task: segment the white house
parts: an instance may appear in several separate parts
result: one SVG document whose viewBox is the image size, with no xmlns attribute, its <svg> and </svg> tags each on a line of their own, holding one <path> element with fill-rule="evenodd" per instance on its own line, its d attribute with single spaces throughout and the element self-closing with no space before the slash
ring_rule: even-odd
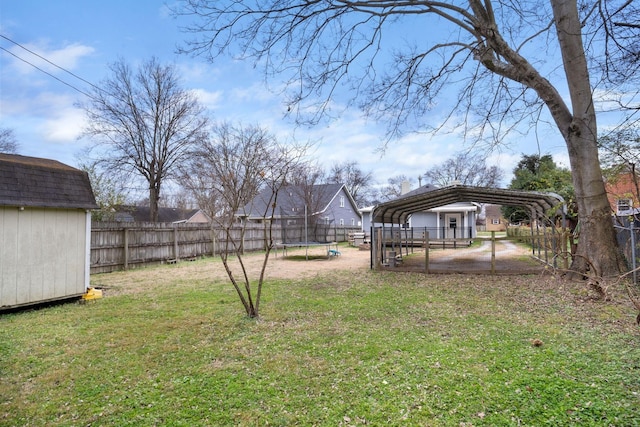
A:
<svg viewBox="0 0 640 427">
<path fill-rule="evenodd" d="M 87 173 L 53 160 L 5 154 L 0 154 L 0 234 L 2 243 L 0 247 L 0 310 L 81 296 L 89 287 L 91 220 L 90 210 L 97 207 Z"/>
</svg>

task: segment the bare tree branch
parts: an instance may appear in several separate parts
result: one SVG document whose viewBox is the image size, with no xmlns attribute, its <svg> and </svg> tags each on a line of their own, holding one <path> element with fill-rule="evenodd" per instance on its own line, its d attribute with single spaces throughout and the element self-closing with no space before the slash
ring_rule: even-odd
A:
<svg viewBox="0 0 640 427">
<path fill-rule="evenodd" d="M 273 218 L 279 192 L 298 169 L 307 147 L 303 145 L 279 143 L 266 129 L 256 126 L 233 125 L 229 123 L 220 123 L 212 129 L 210 140 L 201 141 L 191 160 L 180 168 L 182 184 L 207 211 L 217 228 L 222 230 L 222 247 L 220 254 L 227 274 L 248 316 L 252 318 L 259 316 L 259 308 L 264 276 L 269 256 L 274 243 L 272 230 L 273 221 L 268 219 L 263 222 L 265 235 L 263 264 L 257 281 L 250 276 L 244 260 L 244 236 L 248 225 L 247 221 L 240 221 L 245 209 L 259 193 L 268 195 L 263 207 L 262 218 Z M 254 206 L 249 206 L 247 210 L 252 211 Z"/>
<path fill-rule="evenodd" d="M 203 110 L 194 94 L 180 87 L 175 67 L 162 65 L 153 58 L 146 62 L 135 72 L 122 60 L 111 65 L 112 76 L 103 83 L 101 88 L 95 89 L 91 101 L 82 105 L 88 119 L 84 134 L 94 139 L 102 150 L 99 154 L 102 166 L 113 171 L 134 172 L 144 179 L 149 189 L 150 221 L 157 221 L 157 210 L 163 182 L 172 178 L 176 166 L 187 160 L 191 154 L 191 146 L 206 137 L 207 120 Z"/>
<path fill-rule="evenodd" d="M 18 152 L 20 146 L 17 141 L 13 129 L 9 128 L 0 128 L 0 153 L 4 153 L 15 154 Z"/>
</svg>

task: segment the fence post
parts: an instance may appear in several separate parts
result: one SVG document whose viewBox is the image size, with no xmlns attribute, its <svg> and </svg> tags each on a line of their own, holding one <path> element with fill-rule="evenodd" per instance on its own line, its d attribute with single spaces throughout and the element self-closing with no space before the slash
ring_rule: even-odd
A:
<svg viewBox="0 0 640 427">
<path fill-rule="evenodd" d="M 495 274 L 496 251 L 495 231 L 491 231 L 491 275 Z"/>
<path fill-rule="evenodd" d="M 634 225 L 635 221 L 635 216 L 630 222 L 630 231 L 631 247 L 632 259 L 633 277 L 633 281 L 635 286 L 637 283 L 637 278 L 636 263 L 637 265 L 636 257 L 636 253 L 635 230 Z"/>
<path fill-rule="evenodd" d="M 212 226 L 211 228 L 211 232 L 212 250 L 212 256 L 215 257 L 216 253 L 216 233 L 214 228 Z"/>
<path fill-rule="evenodd" d="M 177 263 L 179 260 L 179 256 L 178 237 L 178 229 L 177 224 L 174 224 L 174 250 L 174 258 L 176 261 Z"/>
<path fill-rule="evenodd" d="M 124 249 L 123 247 L 124 253 L 124 270 L 126 271 L 128 270 L 129 256 L 129 238 L 128 227 L 124 225 L 123 229 L 124 239 L 123 238 Z"/>
</svg>

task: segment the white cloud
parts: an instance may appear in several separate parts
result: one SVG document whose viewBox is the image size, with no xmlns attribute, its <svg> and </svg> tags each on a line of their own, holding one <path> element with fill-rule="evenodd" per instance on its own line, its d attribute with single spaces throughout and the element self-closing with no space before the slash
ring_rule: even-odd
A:
<svg viewBox="0 0 640 427">
<path fill-rule="evenodd" d="M 198 99 L 199 103 L 207 108 L 211 110 L 215 110 L 221 107 L 221 99 L 223 95 L 223 91 L 217 91 L 213 92 L 202 89 L 196 89 L 192 91 Z"/>
<path fill-rule="evenodd" d="M 56 74 L 61 72 L 60 68 L 72 71 L 77 67 L 80 60 L 94 52 L 94 48 L 78 43 L 69 44 L 62 48 L 56 49 L 51 49 L 44 43 L 37 44 L 33 43 L 23 44 L 26 49 L 16 46 L 12 47 L 10 51 L 19 58 L 12 57 L 12 65 L 15 70 L 21 74 L 27 75 L 39 72 L 35 67 L 37 67 L 49 73 Z"/>
<path fill-rule="evenodd" d="M 570 169 L 570 160 L 567 151 L 565 150 L 566 151 L 561 151 L 552 153 L 552 156 L 554 161 L 558 167 L 560 167 Z"/>
<path fill-rule="evenodd" d="M 83 111 L 77 108 L 67 107 L 68 108 L 57 109 L 55 115 L 43 121 L 41 129 L 43 139 L 51 142 L 67 144 L 75 142 L 81 133 L 85 123 L 85 117 Z"/>
</svg>

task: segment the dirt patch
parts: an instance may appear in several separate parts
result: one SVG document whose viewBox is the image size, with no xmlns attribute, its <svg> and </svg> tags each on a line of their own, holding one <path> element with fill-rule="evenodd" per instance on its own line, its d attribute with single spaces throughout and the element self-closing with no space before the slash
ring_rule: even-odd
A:
<svg viewBox="0 0 640 427">
<path fill-rule="evenodd" d="M 340 246 L 340 256 L 326 257 L 326 247 L 304 248 L 289 248 L 285 257 L 281 252 L 272 252 L 268 262 L 265 275 L 265 279 L 293 279 L 314 277 L 333 271 L 369 271 L 371 263 L 370 251 L 352 247 Z M 119 272 L 91 275 L 92 286 L 109 288 L 109 294 L 135 293 L 148 291 L 154 284 L 160 286 L 168 281 L 182 277 L 190 277 L 190 282 L 207 281 L 228 281 L 228 276 L 219 258 L 211 258 L 192 262 L 182 261 L 174 265 L 157 268 L 145 268 L 123 272 Z M 479 247 L 451 249 L 430 249 L 430 273 L 467 273 L 490 274 L 491 250 L 490 242 L 485 242 Z M 496 274 L 522 274 L 542 272 L 543 266 L 530 258 L 530 249 L 505 241 L 496 242 Z M 397 267 L 387 267 L 393 271 L 424 271 L 425 254 L 422 249 L 414 248 L 413 253 L 403 257 L 403 262 Z M 258 279 L 264 259 L 262 254 L 246 254 L 243 258 L 250 280 Z M 231 263 L 232 272 L 239 278 L 242 272 L 235 258 Z"/>
<path fill-rule="evenodd" d="M 293 278 L 313 276 L 322 272 L 332 270 L 340 270 L 369 269 L 371 264 L 371 255 L 369 251 L 363 251 L 350 247 L 340 247 L 341 255 L 327 259 L 300 260 L 301 255 L 305 255 L 305 249 L 288 250 L 288 257 L 284 257 L 280 254 L 270 259 L 267 273 L 268 277 L 279 278 Z M 469 248 L 445 249 L 429 249 L 430 273 L 468 273 L 487 274 L 491 272 L 491 241 L 483 240 L 480 246 L 474 246 Z M 544 270 L 544 266 L 538 261 L 531 257 L 531 249 L 507 240 L 497 240 L 495 251 L 495 272 L 499 274 L 525 274 L 538 273 Z M 425 255 L 423 248 L 414 248 L 409 254 L 403 253 L 403 262 L 396 267 L 389 267 L 388 270 L 407 271 L 424 271 Z M 320 248 L 309 249 L 310 256 L 315 255 Z"/>
<path fill-rule="evenodd" d="M 480 246 L 475 246 L 468 248 L 446 249 L 430 249 L 429 256 L 429 273 L 459 273 L 488 274 L 492 273 L 492 252 L 491 241 L 483 240 Z M 531 249 L 507 240 L 496 240 L 495 261 L 493 268 L 494 274 L 534 274 L 544 272 L 544 265 L 531 257 Z M 407 255 L 403 253 L 402 263 L 396 267 L 388 267 L 392 270 L 395 269 L 403 271 L 424 271 L 425 265 L 425 255 L 424 250 L 420 248 Z"/>
<path fill-rule="evenodd" d="M 90 277 L 92 286 L 107 290 L 109 295 L 142 293 L 150 291 L 154 286 L 161 286 L 168 282 L 174 282 L 181 278 L 188 277 L 190 282 L 179 286 L 187 286 L 191 283 L 217 281 L 229 281 L 228 276 L 219 257 L 196 260 L 195 262 L 181 261 L 175 264 L 165 266 L 142 268 L 121 272 L 95 274 Z M 265 279 L 291 279 L 312 277 L 323 274 L 329 271 L 346 270 L 354 270 L 365 271 L 370 268 L 370 252 L 351 247 L 340 247 L 340 256 L 326 257 L 326 247 L 315 247 L 308 250 L 301 248 L 288 249 L 286 257 L 280 252 L 272 252 L 268 261 L 265 275 Z M 260 253 L 249 253 L 242 258 L 250 280 L 257 280 L 264 261 L 264 255 Z M 230 266 L 234 275 L 240 279 L 242 271 L 236 258 L 230 258 Z M 310 260 L 305 260 L 308 253 Z"/>
</svg>

